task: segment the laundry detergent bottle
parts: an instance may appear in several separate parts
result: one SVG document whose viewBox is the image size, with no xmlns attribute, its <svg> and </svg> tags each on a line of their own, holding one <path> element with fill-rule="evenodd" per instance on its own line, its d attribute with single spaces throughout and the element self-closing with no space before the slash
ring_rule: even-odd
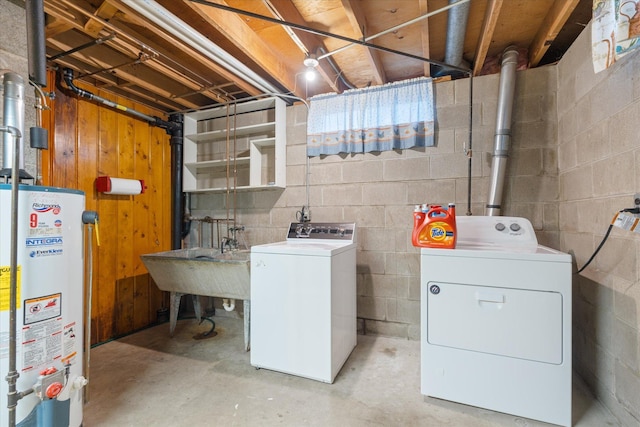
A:
<svg viewBox="0 0 640 427">
<path fill-rule="evenodd" d="M 420 229 L 424 222 L 426 215 L 426 210 L 427 209 L 423 210 L 423 205 L 415 205 L 413 214 L 414 218 L 414 222 L 412 234 L 412 244 L 417 247 L 419 246 L 418 239 Z"/>
<path fill-rule="evenodd" d="M 431 206 L 424 219 L 423 224 L 418 230 L 418 241 L 416 246 L 422 247 L 452 249 L 455 248 L 457 235 L 455 216 L 455 204 L 449 204 L 448 209 L 438 205 Z"/>
</svg>

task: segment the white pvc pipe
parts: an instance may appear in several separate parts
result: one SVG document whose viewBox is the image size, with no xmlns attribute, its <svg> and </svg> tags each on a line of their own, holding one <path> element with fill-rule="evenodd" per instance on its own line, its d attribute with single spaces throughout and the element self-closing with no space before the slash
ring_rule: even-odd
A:
<svg viewBox="0 0 640 427">
<path fill-rule="evenodd" d="M 230 312 L 234 310 L 235 308 L 235 299 L 225 299 L 227 298 L 223 299 L 223 307 L 226 311 Z"/>
<path fill-rule="evenodd" d="M 279 90 L 253 71 L 243 63 L 232 56 L 210 40 L 205 38 L 193 28 L 153 0 L 123 0 L 124 3 L 152 21 L 164 28 L 168 29 L 173 34 L 211 59 L 215 61 L 232 73 L 238 76 L 263 92 L 272 93 L 279 93 Z"/>
</svg>

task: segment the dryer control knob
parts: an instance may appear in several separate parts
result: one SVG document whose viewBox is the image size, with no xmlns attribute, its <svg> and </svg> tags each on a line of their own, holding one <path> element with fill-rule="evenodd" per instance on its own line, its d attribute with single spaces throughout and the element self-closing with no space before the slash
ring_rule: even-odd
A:
<svg viewBox="0 0 640 427">
<path fill-rule="evenodd" d="M 503 223 L 498 223 L 495 225 L 495 229 L 498 231 L 502 231 L 505 230 L 506 227 L 505 226 Z"/>
<path fill-rule="evenodd" d="M 517 223 L 513 223 L 510 225 L 510 229 L 514 232 L 518 232 L 521 228 L 519 224 Z"/>
</svg>

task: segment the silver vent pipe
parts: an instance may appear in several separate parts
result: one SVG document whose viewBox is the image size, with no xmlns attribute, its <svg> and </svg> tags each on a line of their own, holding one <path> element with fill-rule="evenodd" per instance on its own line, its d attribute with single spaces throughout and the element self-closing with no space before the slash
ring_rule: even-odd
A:
<svg viewBox="0 0 640 427">
<path fill-rule="evenodd" d="M 463 64 L 463 58 L 464 42 L 470 6 L 469 2 L 451 8 L 448 12 L 448 23 L 446 40 L 445 57 L 444 62 L 456 66 L 466 68 L 468 64 Z M 460 0 L 449 0 L 450 6 L 456 3 Z"/>
<path fill-rule="evenodd" d="M 501 204 L 511 137 L 511 126 L 515 84 L 515 75 L 518 59 L 518 52 L 514 46 L 510 46 L 503 52 L 501 66 L 496 122 L 496 130 L 494 142 L 494 151 L 492 161 L 491 176 L 489 194 L 489 198 L 485 210 L 485 215 L 492 216 L 497 216 L 501 214 Z"/>
<path fill-rule="evenodd" d="M 23 78 L 15 72 L 6 72 L 3 76 L 2 82 L 4 91 L 3 102 L 3 126 L 15 128 L 23 135 L 24 133 L 24 87 L 25 87 Z M 3 164 L 2 171 L 8 175 L 12 168 L 12 162 L 14 158 L 14 140 L 12 135 L 8 133 L 3 133 Z M 24 152 L 23 143 L 19 144 L 18 163 L 18 168 L 24 171 Z"/>
</svg>

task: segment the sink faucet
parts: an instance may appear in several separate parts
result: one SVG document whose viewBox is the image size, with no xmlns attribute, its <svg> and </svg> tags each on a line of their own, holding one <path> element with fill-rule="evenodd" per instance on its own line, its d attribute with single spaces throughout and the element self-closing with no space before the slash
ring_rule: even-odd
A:
<svg viewBox="0 0 640 427">
<path fill-rule="evenodd" d="M 230 250 L 234 250 L 238 248 L 238 242 L 236 239 L 228 237 L 223 237 L 221 243 L 221 253 L 224 253 L 225 247 L 226 246 Z"/>
</svg>

